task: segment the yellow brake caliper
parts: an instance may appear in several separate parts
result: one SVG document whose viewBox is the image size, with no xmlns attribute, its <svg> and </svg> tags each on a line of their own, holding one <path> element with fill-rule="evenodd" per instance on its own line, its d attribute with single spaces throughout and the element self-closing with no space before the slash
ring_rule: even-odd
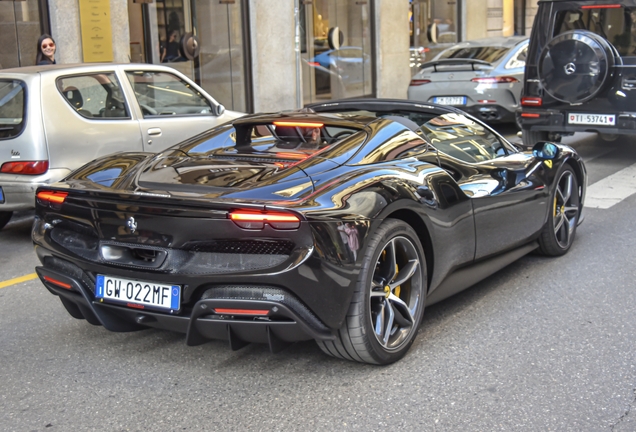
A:
<svg viewBox="0 0 636 432">
<path fill-rule="evenodd" d="M 397 286 L 395 289 L 395 295 L 399 298 L 400 296 L 401 286 Z M 395 270 L 396 277 L 399 271 L 399 268 L 396 262 L 395 269 Z"/>
</svg>

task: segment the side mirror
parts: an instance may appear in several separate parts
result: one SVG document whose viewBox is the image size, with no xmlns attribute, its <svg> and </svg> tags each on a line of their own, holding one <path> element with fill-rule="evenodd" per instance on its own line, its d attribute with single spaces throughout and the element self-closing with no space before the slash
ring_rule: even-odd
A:
<svg viewBox="0 0 636 432">
<path fill-rule="evenodd" d="M 548 160 L 555 159 L 557 156 L 559 151 L 558 147 L 554 144 L 550 142 L 537 142 L 533 147 L 533 156 L 539 159 L 544 160 Z"/>
<path fill-rule="evenodd" d="M 225 107 L 221 104 L 217 104 L 214 109 L 214 113 L 216 116 L 220 116 L 224 114 L 225 112 Z"/>
</svg>

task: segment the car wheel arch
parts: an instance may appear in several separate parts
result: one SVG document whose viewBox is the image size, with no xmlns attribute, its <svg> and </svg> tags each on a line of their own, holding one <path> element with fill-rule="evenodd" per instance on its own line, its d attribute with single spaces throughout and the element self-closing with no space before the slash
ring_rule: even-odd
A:
<svg viewBox="0 0 636 432">
<path fill-rule="evenodd" d="M 429 229 L 422 217 L 414 210 L 406 208 L 401 208 L 387 215 L 384 219 L 395 219 L 403 221 L 411 227 L 416 233 L 424 249 L 427 269 L 427 289 L 430 287 L 434 270 L 434 249 Z"/>
</svg>

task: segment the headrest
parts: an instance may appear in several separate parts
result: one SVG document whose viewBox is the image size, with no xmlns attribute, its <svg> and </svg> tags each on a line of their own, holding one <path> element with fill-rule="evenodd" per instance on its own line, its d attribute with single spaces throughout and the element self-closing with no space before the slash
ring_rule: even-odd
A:
<svg viewBox="0 0 636 432">
<path fill-rule="evenodd" d="M 77 110 L 81 109 L 83 106 L 83 99 L 81 94 L 77 88 L 73 86 L 69 86 L 64 89 L 63 92 L 64 95 L 74 108 Z"/>
</svg>

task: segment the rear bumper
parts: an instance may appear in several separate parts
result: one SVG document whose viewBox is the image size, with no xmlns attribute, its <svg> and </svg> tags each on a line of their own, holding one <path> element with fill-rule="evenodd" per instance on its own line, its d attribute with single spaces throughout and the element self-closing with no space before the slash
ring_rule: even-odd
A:
<svg viewBox="0 0 636 432">
<path fill-rule="evenodd" d="M 60 180 L 71 172 L 65 169 L 52 169 L 40 176 L 11 175 L 7 174 L 0 174 L 0 187 L 2 187 L 4 198 L 4 202 L 0 204 L 0 211 L 15 211 L 33 209 L 35 206 L 35 192 L 38 187 L 53 183 Z"/>
<path fill-rule="evenodd" d="M 108 330 L 118 332 L 134 331 L 148 327 L 185 333 L 187 345 L 198 345 L 214 339 L 229 341 L 231 349 L 238 349 L 250 343 L 267 343 L 273 353 L 293 342 L 313 339 L 320 340 L 334 340 L 334 334 L 307 310 L 300 307 L 297 299 L 289 299 L 292 294 L 285 292 L 286 301 L 277 301 L 282 296 L 270 296 L 271 300 L 262 300 L 238 298 L 203 298 L 186 310 L 180 311 L 178 315 L 136 309 L 105 303 L 94 297 L 93 290 L 89 285 L 92 278 L 72 263 L 58 259 L 45 261 L 45 266 L 36 267 L 36 271 L 41 281 L 51 293 L 60 297 L 68 312 L 76 318 L 83 318 L 92 324 L 104 326 Z M 267 316 L 235 316 L 216 313 L 217 309 L 256 309 L 269 311 Z"/>
<path fill-rule="evenodd" d="M 563 134 L 572 134 L 576 132 L 595 132 L 603 134 L 636 135 L 636 113 L 624 112 L 617 114 L 616 125 L 612 126 L 580 125 L 571 125 L 566 122 L 566 113 L 559 111 L 532 109 L 528 109 L 524 108 L 516 113 L 518 123 L 526 130 L 551 132 Z M 609 112 L 605 114 L 615 114 Z"/>
<path fill-rule="evenodd" d="M 506 123 L 515 121 L 515 113 L 518 107 L 520 89 L 508 84 L 479 85 L 474 83 L 461 81 L 455 82 L 450 81 L 441 83 L 432 83 L 419 86 L 409 86 L 408 91 L 408 99 L 432 103 L 435 97 L 442 96 L 455 96 L 466 97 L 466 105 L 454 107 L 465 111 L 487 123 Z"/>
</svg>

